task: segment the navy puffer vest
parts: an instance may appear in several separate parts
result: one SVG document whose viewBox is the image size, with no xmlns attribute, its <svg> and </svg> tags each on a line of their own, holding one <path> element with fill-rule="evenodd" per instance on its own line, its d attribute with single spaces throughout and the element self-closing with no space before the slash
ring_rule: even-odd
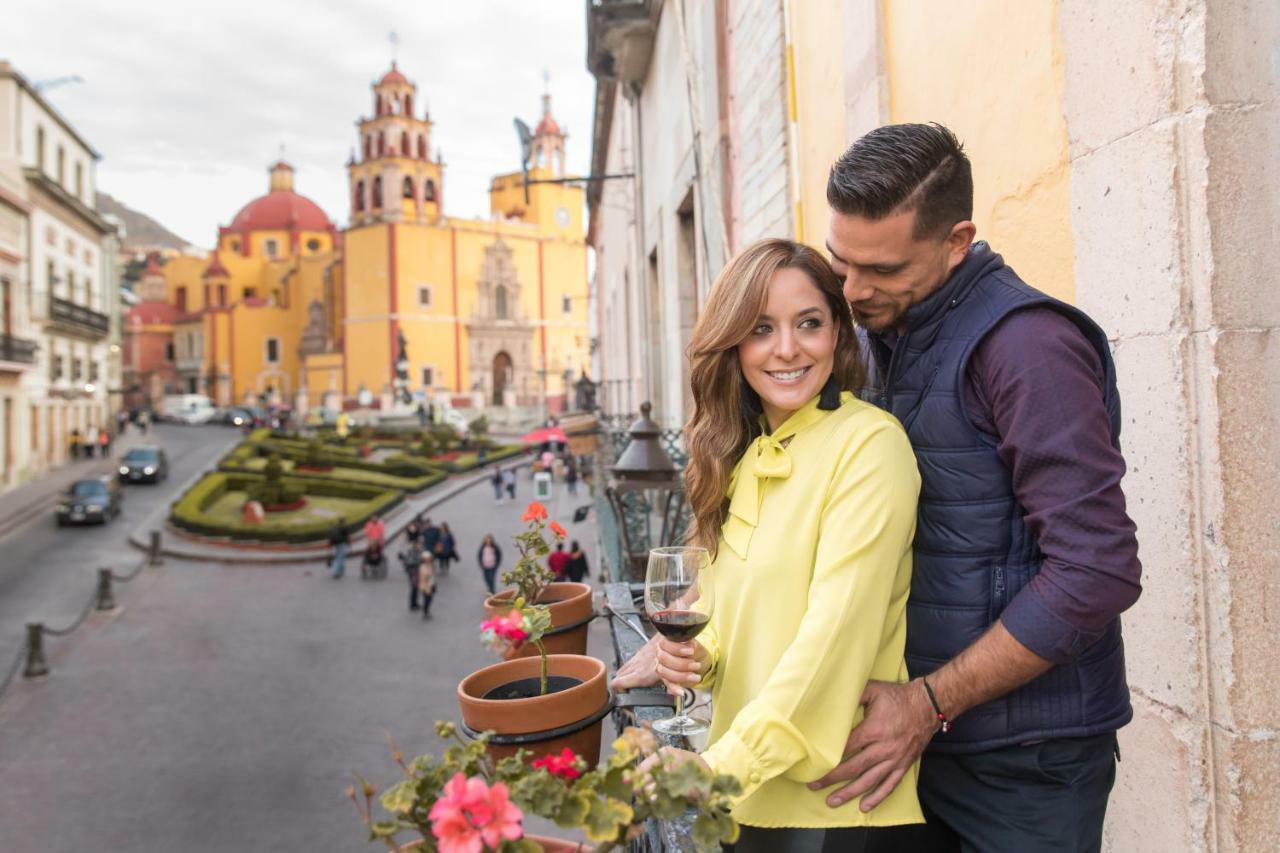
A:
<svg viewBox="0 0 1280 853">
<path fill-rule="evenodd" d="M 1003 609 L 1040 569 L 1043 557 L 1012 490 L 1010 473 L 997 454 L 996 441 L 973 426 L 962 399 L 967 362 L 982 339 L 1009 313 L 1035 306 L 1053 308 L 1073 320 L 1097 350 L 1106 368 L 1105 402 L 1117 448 L 1120 430 L 1120 409 L 1113 362 L 1105 335 L 1084 313 L 1028 286 L 984 243 L 977 243 L 941 289 L 907 311 L 904 334 L 891 350 L 877 335 L 867 336 L 872 376 L 866 398 L 893 413 L 906 429 L 918 460 L 922 481 L 907 620 L 906 660 L 912 677 L 928 674 L 975 642 L 999 617 Z M 1132 717 L 1125 672 L 1120 622 L 1115 620 L 1096 643 L 1082 650 L 1072 663 L 1057 666 L 1024 687 L 961 715 L 949 734 L 936 736 L 929 749 L 941 752 L 974 752 L 1051 737 L 1082 737 L 1116 730 Z"/>
</svg>

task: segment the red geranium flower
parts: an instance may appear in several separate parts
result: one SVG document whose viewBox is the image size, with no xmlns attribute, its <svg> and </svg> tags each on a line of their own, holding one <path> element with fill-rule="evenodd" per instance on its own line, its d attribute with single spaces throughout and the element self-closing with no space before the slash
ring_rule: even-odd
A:
<svg viewBox="0 0 1280 853">
<path fill-rule="evenodd" d="M 529 504 L 521 520 L 525 522 L 544 520 L 549 516 L 546 507 L 541 503 L 534 501 Z"/>
<path fill-rule="evenodd" d="M 570 781 L 577 779 L 582 774 L 578 766 L 581 760 L 570 748 L 565 747 L 559 755 L 552 755 L 543 757 L 532 762 L 532 767 L 545 769 L 552 775 Z"/>
<path fill-rule="evenodd" d="M 567 537 L 567 532 L 559 523 L 552 521 L 549 525 L 550 530 L 558 537 L 563 539 L 563 538 Z"/>
</svg>

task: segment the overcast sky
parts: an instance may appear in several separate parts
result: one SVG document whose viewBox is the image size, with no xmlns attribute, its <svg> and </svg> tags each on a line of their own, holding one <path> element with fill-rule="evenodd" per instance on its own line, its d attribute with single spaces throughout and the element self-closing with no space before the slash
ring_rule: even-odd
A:
<svg viewBox="0 0 1280 853">
<path fill-rule="evenodd" d="M 297 171 L 295 189 L 317 202 L 342 227 L 348 215 L 345 162 L 357 139 L 354 121 L 373 112 L 370 86 L 389 66 L 393 50 L 388 33 L 398 33 L 398 67 L 418 86 L 417 103 L 430 105 L 434 146 L 444 151 L 446 214 L 465 217 L 488 216 L 488 177 L 519 168 L 518 146 L 511 119 L 518 115 L 534 126 L 540 113 L 544 70 L 549 73 L 554 115 L 567 133 L 568 171 L 585 175 L 589 166 L 593 83 L 585 67 L 585 4 L 580 0 L 450 0 L 330 2 L 293 0 L 198 2 L 191 0 L 44 0 L 6 4 L 0 35 L 0 54 L 32 82 L 77 75 L 84 80 L 47 89 L 46 97 L 102 155 L 97 172 L 98 188 L 152 217 L 197 246 L 212 247 L 218 226 L 227 224 L 242 205 L 267 191 L 267 167 L 281 151 Z"/>
</svg>

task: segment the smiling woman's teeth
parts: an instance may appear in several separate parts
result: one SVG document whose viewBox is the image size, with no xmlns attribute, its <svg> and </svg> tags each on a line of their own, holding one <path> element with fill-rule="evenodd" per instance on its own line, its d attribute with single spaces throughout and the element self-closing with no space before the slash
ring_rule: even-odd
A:
<svg viewBox="0 0 1280 853">
<path fill-rule="evenodd" d="M 806 368 L 785 372 L 768 372 L 772 377 L 779 380 L 785 381 L 798 378 L 804 374 L 810 368 Z"/>
</svg>

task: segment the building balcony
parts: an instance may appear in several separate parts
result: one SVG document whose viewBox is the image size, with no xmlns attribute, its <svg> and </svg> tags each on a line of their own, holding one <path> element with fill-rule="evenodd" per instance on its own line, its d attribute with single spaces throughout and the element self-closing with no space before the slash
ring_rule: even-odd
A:
<svg viewBox="0 0 1280 853">
<path fill-rule="evenodd" d="M 651 0 L 587 0 L 588 28 L 588 69 L 598 79 L 617 80 L 625 84 L 639 84 L 645 79 L 652 56 L 658 18 L 662 3 Z"/>
<path fill-rule="evenodd" d="M 35 354 L 38 348 L 37 342 L 9 335 L 0 334 L 0 371 L 12 372 L 16 370 L 24 370 L 35 364 Z"/>
<path fill-rule="evenodd" d="M 55 296 L 50 296 L 49 326 L 59 330 L 94 339 L 106 338 L 110 330 L 110 316 Z"/>
</svg>

